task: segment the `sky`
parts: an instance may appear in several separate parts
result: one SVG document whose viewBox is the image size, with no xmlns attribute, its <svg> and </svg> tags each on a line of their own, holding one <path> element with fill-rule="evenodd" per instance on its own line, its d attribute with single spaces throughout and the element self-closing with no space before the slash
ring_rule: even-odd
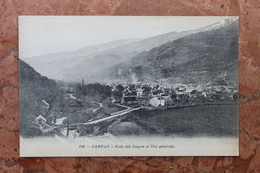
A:
<svg viewBox="0 0 260 173">
<path fill-rule="evenodd" d="M 30 57 L 39 55 L 64 52 L 65 51 L 73 51 L 88 46 L 101 44 L 120 39 L 134 38 L 138 38 L 142 39 L 174 31 L 178 32 L 188 30 L 196 29 L 225 20 L 230 17 L 191 17 L 157 16 L 19 16 L 19 50 L 20 58 Z"/>
</svg>

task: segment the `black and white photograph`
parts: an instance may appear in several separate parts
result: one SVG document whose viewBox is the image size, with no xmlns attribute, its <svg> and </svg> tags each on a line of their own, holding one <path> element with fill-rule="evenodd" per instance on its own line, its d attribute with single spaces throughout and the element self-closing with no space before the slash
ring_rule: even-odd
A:
<svg viewBox="0 0 260 173">
<path fill-rule="evenodd" d="M 93 156 L 239 156 L 238 125 L 238 17 L 234 16 L 227 17 L 169 16 L 19 16 L 19 94 L 20 138 L 20 157 Z"/>
</svg>

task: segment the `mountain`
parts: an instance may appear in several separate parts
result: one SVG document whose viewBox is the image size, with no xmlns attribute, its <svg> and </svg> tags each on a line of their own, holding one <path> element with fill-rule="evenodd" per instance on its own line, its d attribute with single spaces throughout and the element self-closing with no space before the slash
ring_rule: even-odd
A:
<svg viewBox="0 0 260 173">
<path fill-rule="evenodd" d="M 171 32 L 149 38 L 143 39 L 139 39 L 135 38 L 118 40 L 99 45 L 85 47 L 74 51 L 55 54 L 45 55 L 23 59 L 41 74 L 53 79 L 63 80 L 69 82 L 80 82 L 83 78 L 87 82 L 95 82 L 95 80 L 102 81 L 102 77 L 108 77 L 103 75 L 102 76 L 102 71 L 107 71 L 107 69 L 111 68 L 117 64 L 124 63 L 129 63 L 129 60 L 137 56 L 142 56 L 150 51 L 154 48 L 181 38 L 187 36 L 194 34 L 218 29 L 224 27 L 238 18 L 232 18 L 221 22 L 197 29 L 180 32 Z M 178 63 L 178 61 L 185 61 L 184 58 L 188 61 L 187 57 L 182 57 L 181 60 L 177 59 L 175 63 Z M 120 74 L 122 70 L 121 68 L 115 68 L 118 70 L 118 74 Z"/>
<path fill-rule="evenodd" d="M 61 79 L 63 75 L 63 74 L 68 68 L 79 65 L 80 64 L 85 61 L 94 57 L 98 54 L 101 54 L 106 51 L 122 45 L 127 44 L 134 42 L 139 41 L 139 39 L 135 38 L 131 39 L 123 39 L 110 42 L 98 45 L 90 46 L 85 47 L 74 51 L 70 51 L 58 53 L 42 55 L 38 56 L 30 57 L 21 57 L 25 62 L 29 64 L 34 68 L 40 73 L 43 75 L 47 76 L 50 78 L 57 79 Z"/>
<path fill-rule="evenodd" d="M 206 84 L 211 81 L 217 81 L 225 79 L 229 83 L 237 83 L 238 73 L 237 69 L 238 67 L 238 20 L 229 20 L 223 22 L 218 25 L 214 25 L 201 29 L 201 32 L 185 36 L 152 49 L 147 52 L 143 52 L 136 56 L 124 62 L 118 64 L 106 69 L 101 73 L 95 76 L 97 81 L 104 82 L 114 81 L 119 82 L 156 82 L 179 83 L 197 83 Z"/>
<path fill-rule="evenodd" d="M 145 52 L 149 51 L 153 48 L 157 47 L 166 43 L 171 42 L 180 38 L 193 34 L 214 30 L 219 29 L 228 25 L 233 22 L 237 22 L 237 18 L 232 18 L 208 26 L 193 30 L 186 31 L 180 32 L 172 32 L 145 39 L 128 44 L 119 46 L 101 53 L 95 56 L 94 58 L 85 60 L 85 61 L 79 64 L 75 65 L 71 68 L 67 68 L 63 73 L 63 79 L 73 81 L 79 81 L 84 78 L 87 83 L 95 82 L 95 80 L 100 81 L 104 81 L 107 75 L 100 75 L 101 71 L 105 71 L 116 64 L 119 64 L 125 62 L 139 54 L 141 55 Z M 121 73 L 122 69 L 120 68 L 116 68 L 119 74 L 115 75 L 117 76 Z M 184 57 L 180 60 L 183 61 Z"/>
<path fill-rule="evenodd" d="M 19 60 L 19 78 L 20 76 L 19 85 L 19 99 L 20 121 L 20 127 L 21 131 L 20 131 L 22 135 L 27 135 L 34 134 L 33 129 L 31 129 L 31 122 L 33 122 L 37 116 L 41 115 L 44 116 L 44 112 L 43 108 L 45 102 L 49 104 L 49 109 L 51 109 L 51 104 L 58 98 L 61 91 L 57 83 L 53 80 L 49 79 L 46 77 L 41 75 L 37 72 L 30 66 L 22 60 Z"/>
<path fill-rule="evenodd" d="M 34 67 L 40 73 L 54 79 L 69 81 L 79 81 L 87 75 L 89 76 L 113 65 L 119 63 L 139 54 L 140 52 L 144 51 L 148 51 L 152 48 L 173 40 L 182 36 L 182 34 L 175 32 L 169 32 L 171 33 L 164 34 L 157 36 L 141 40 L 136 38 L 128 39 L 118 40 L 103 44 L 99 45 L 86 47 L 72 52 L 65 52 L 57 54 L 44 55 L 35 57 L 32 57 L 24 59 L 27 63 Z"/>
<path fill-rule="evenodd" d="M 73 51 L 64 52 L 60 53 L 43 55 L 32 57 L 22 59 L 29 64 L 42 74 L 49 77 L 49 78 L 68 81 L 79 81 L 87 75 L 91 75 L 112 65 L 119 63 L 139 54 L 144 51 L 148 51 L 153 48 L 161 45 L 167 42 L 172 41 L 179 38 L 192 33 L 199 32 L 199 30 L 190 30 L 192 31 L 176 32 L 171 32 L 149 38 L 143 39 L 133 38 L 127 39 L 117 40 L 103 44 L 93 46 L 89 46 Z M 98 63 L 98 69 L 96 66 Z"/>
</svg>

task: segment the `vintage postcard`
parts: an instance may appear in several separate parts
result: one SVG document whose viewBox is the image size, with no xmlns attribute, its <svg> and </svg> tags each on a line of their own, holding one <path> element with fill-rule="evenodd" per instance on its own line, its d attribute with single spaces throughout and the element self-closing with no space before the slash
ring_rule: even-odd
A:
<svg viewBox="0 0 260 173">
<path fill-rule="evenodd" d="M 87 156 L 239 156 L 238 128 L 238 17 L 183 17 L 161 16 L 36 16 L 19 16 L 19 70 L 20 78 L 19 86 L 20 114 L 20 157 Z"/>
</svg>

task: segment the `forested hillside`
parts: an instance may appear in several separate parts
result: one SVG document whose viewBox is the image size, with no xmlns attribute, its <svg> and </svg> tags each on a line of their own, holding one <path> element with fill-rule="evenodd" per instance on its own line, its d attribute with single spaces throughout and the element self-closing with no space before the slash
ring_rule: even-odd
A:
<svg viewBox="0 0 260 173">
<path fill-rule="evenodd" d="M 98 76 L 100 80 L 112 80 L 130 82 L 135 78 L 140 82 L 151 82 L 184 83 L 201 83 L 216 82 L 225 79 L 227 83 L 236 83 L 238 75 L 237 71 L 238 63 L 238 25 L 237 21 L 233 21 L 220 28 L 201 32 L 183 37 L 171 42 L 166 43 L 147 52 L 143 52 L 127 61 L 116 65 L 108 69 Z"/>
<path fill-rule="evenodd" d="M 53 109 L 53 105 L 61 99 L 60 89 L 55 81 L 47 78 L 47 77 L 41 75 L 37 72 L 30 66 L 21 60 L 19 60 L 19 64 L 20 84 L 19 88 L 20 116 L 20 123 L 21 135 L 31 135 L 30 131 L 34 131 L 31 128 L 33 122 L 37 116 L 41 115 L 44 117 L 48 116 L 47 114 Z M 57 110 L 57 104 L 55 108 Z"/>
</svg>

